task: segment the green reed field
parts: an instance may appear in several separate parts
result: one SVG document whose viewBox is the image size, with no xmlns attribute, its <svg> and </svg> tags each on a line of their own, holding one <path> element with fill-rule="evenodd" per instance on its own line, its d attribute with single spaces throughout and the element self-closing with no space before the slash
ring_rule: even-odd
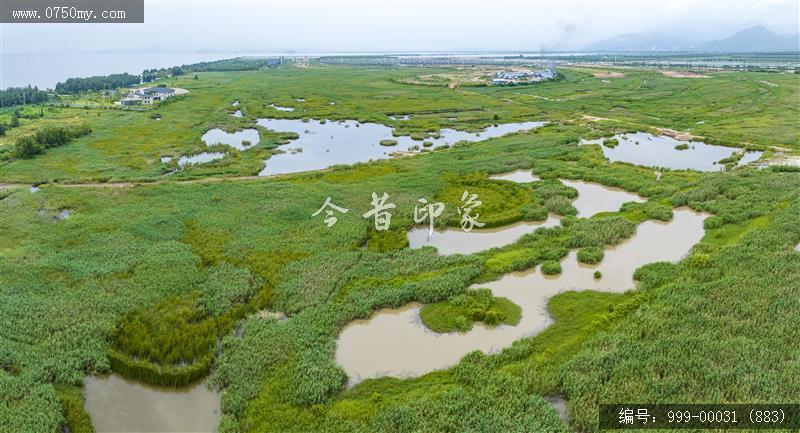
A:
<svg viewBox="0 0 800 433">
<path fill-rule="evenodd" d="M 655 71 L 624 70 L 625 77 L 602 81 L 583 69 L 564 69 L 562 81 L 522 87 L 423 87 L 400 82 L 425 70 L 311 66 L 246 72 L 202 73 L 170 82 L 191 92 L 149 111 L 43 107 L 43 117 L 25 118 L 1 140 L 0 183 L 50 182 L 33 194 L 25 188 L 0 189 L 0 432 L 92 431 L 79 394 L 84 376 L 113 372 L 148 383 L 180 386 L 210 376 L 210 384 L 224 392 L 220 432 L 518 432 L 597 431 L 597 404 L 614 401 L 681 402 L 797 402 L 800 398 L 800 252 L 800 171 L 790 169 L 743 167 L 717 173 L 666 171 L 658 181 L 651 168 L 607 162 L 598 146 L 578 146 L 579 140 L 624 131 L 666 128 L 690 132 L 727 145 L 754 145 L 776 154 L 775 146 L 800 150 L 800 75 L 755 73 L 717 73 L 701 79 L 668 78 Z M 651 264 L 637 270 L 638 289 L 621 294 L 580 291 L 561 293 L 548 303 L 554 325 L 497 354 L 471 353 L 452 368 L 409 379 L 373 378 L 346 390 L 344 372 L 334 361 L 336 338 L 347 322 L 367 318 L 376 310 L 416 301 L 429 305 L 430 321 L 445 327 L 476 319 L 444 307 L 465 301 L 467 286 L 562 258 L 574 248 L 589 262 L 603 259 L 598 250 L 630 238 L 641 221 L 671 219 L 671 209 L 682 205 L 708 212 L 705 236 L 681 262 Z M 158 158 L 206 150 L 199 138 L 207 128 L 247 128 L 259 117 L 353 119 L 385 123 L 410 134 L 450 127 L 475 130 L 496 123 L 548 119 L 549 125 L 532 131 L 407 157 L 264 179 L 250 179 L 286 136 L 263 130 L 259 147 L 167 176 L 174 168 Z M 450 202 L 463 189 L 481 191 L 482 218 L 497 225 L 561 214 L 562 225 L 524 236 L 517 243 L 471 255 L 438 256 L 432 248 L 410 250 L 404 232 L 412 226 L 412 209 L 420 196 Z M 636 192 L 649 200 L 587 219 L 574 217 L 576 191 L 555 181 L 560 178 L 583 179 Z M 16 138 L 47 126 L 87 123 L 93 132 L 29 159 L 7 157 Z M 387 192 L 397 207 L 388 232 L 377 232 L 365 218 L 372 192 Z M 332 229 L 310 215 L 329 197 L 349 210 Z M 544 179 L 531 185 L 489 179 L 488 175 L 527 168 Z M 544 397 L 564 396 L 571 416 L 565 424 Z M 107 181 L 143 181 L 130 186 L 58 185 Z M 259 317 L 260 310 L 285 312 L 289 320 Z M 458 224 L 450 205 L 438 224 Z M 240 100 L 244 118 L 230 117 L 232 101 Z M 498 299 L 468 300 L 498 309 Z M 298 107 L 293 113 L 267 107 L 271 104 Z M 409 121 L 390 121 L 393 114 L 413 114 Z M 593 123 L 583 115 L 611 119 Z"/>
</svg>

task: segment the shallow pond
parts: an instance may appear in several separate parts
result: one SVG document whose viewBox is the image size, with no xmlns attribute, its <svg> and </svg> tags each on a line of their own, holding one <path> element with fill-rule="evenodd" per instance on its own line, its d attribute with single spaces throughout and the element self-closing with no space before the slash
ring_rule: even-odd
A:
<svg viewBox="0 0 800 433">
<path fill-rule="evenodd" d="M 763 152 L 757 151 L 747 151 L 749 152 L 744 152 L 744 154 L 737 164 L 737 166 L 749 165 L 749 164 L 758 160 L 763 156 Z"/>
<path fill-rule="evenodd" d="M 223 158 L 225 154 L 221 152 L 203 152 L 198 154 L 186 156 L 183 156 L 178 159 L 178 165 L 181 167 L 188 165 L 205 163 Z"/>
<path fill-rule="evenodd" d="M 511 244 L 525 234 L 530 233 L 541 227 L 553 227 L 559 225 L 560 220 L 549 215 L 544 222 L 522 222 L 491 229 L 474 229 L 469 232 L 463 231 L 460 227 L 456 228 L 436 229 L 430 239 L 427 239 L 429 228 L 420 226 L 415 227 L 408 231 L 409 247 L 413 249 L 429 246 L 435 247 L 440 255 L 459 254 L 471 254 L 491 248 Z"/>
<path fill-rule="evenodd" d="M 531 122 L 515 123 L 492 126 L 481 132 L 473 133 L 449 129 L 441 129 L 439 138 L 427 138 L 423 140 L 414 140 L 408 136 L 394 137 L 390 126 L 373 123 L 360 123 L 352 120 L 340 121 L 330 121 L 286 119 L 259 119 L 258 124 L 265 128 L 280 132 L 296 132 L 300 137 L 281 148 L 297 148 L 301 151 L 273 155 L 265 161 L 265 166 L 260 175 L 269 175 L 290 173 L 321 169 L 340 164 L 350 164 L 378 159 L 389 158 L 391 153 L 398 151 L 408 151 L 414 146 L 422 146 L 424 141 L 432 142 L 432 146 L 452 144 L 462 140 L 479 141 L 542 126 L 546 122 Z M 396 140 L 397 146 L 380 146 L 381 140 Z"/>
<path fill-rule="evenodd" d="M 234 117 L 240 118 L 243 117 L 243 114 L 241 110 L 236 110 L 235 112 L 231 114 Z"/>
<path fill-rule="evenodd" d="M 683 209 L 676 209 L 672 221 L 666 223 L 650 221 L 642 222 L 631 239 L 607 250 L 603 261 L 599 265 L 589 266 L 578 263 L 574 251 L 562 260 L 562 275 L 549 277 L 534 269 L 523 272 L 508 274 L 499 280 L 475 287 L 488 287 L 495 296 L 506 297 L 521 307 L 522 317 L 519 325 L 490 327 L 477 323 L 469 332 L 436 334 L 425 327 L 419 319 L 419 304 L 410 304 L 398 309 L 387 309 L 376 312 L 370 319 L 351 322 L 343 329 L 339 337 L 336 352 L 336 360 L 346 371 L 352 384 L 367 378 L 383 376 L 403 377 L 414 376 L 453 365 L 464 355 L 475 350 L 494 352 L 510 346 L 515 340 L 539 333 L 553 322 L 546 310 L 548 300 L 560 291 L 589 289 L 620 292 L 634 287 L 633 272 L 642 265 L 658 261 L 678 261 L 703 237 L 703 221 L 706 215 Z M 597 270 L 603 273 L 602 279 L 594 280 L 593 273 Z"/>
<path fill-rule="evenodd" d="M 526 183 L 538 181 L 541 179 L 537 176 L 532 174 L 531 170 L 527 169 L 522 169 L 506 173 L 494 175 L 490 175 L 490 179 L 501 180 L 506 180 L 515 182 L 520 183 Z"/>
<path fill-rule="evenodd" d="M 565 185 L 574 188 L 578 191 L 578 197 L 574 200 L 572 204 L 576 208 L 578 217 L 588 218 L 598 213 L 605 212 L 617 212 L 625 202 L 643 202 L 647 200 L 637 195 L 618 188 L 608 187 L 600 184 L 578 180 L 560 180 Z"/>
<path fill-rule="evenodd" d="M 616 147 L 610 148 L 602 145 L 603 139 L 587 141 L 582 139 L 581 144 L 601 144 L 601 148 L 606 158 L 613 162 L 625 162 L 637 165 L 655 167 L 663 167 L 677 170 L 688 169 L 707 172 L 724 170 L 724 165 L 716 163 L 742 149 L 716 145 L 712 145 L 699 141 L 677 140 L 671 137 L 654 135 L 642 132 L 637 133 L 619 134 L 613 137 L 620 142 Z M 747 164 L 760 158 L 762 152 L 746 152 L 739 165 Z M 679 150 L 674 147 L 684 143 L 688 145 L 689 149 Z"/>
<path fill-rule="evenodd" d="M 288 112 L 296 111 L 295 110 L 295 108 L 291 107 L 275 105 L 276 104 L 270 104 L 269 106 L 279 111 Z"/>
<path fill-rule="evenodd" d="M 237 149 L 241 151 L 249 148 L 259 143 L 259 132 L 255 129 L 246 129 L 229 133 L 218 128 L 214 128 L 207 131 L 200 139 L 208 145 L 223 144 Z M 248 141 L 250 145 L 245 145 L 243 141 Z"/>
<path fill-rule="evenodd" d="M 103 377 L 90 377 L 85 380 L 85 407 L 91 418 L 97 433 L 112 432 L 139 432 L 143 433 L 170 432 L 215 432 L 219 421 L 221 398 L 219 394 L 210 390 L 202 383 L 188 388 L 173 388 L 155 387 L 128 380 L 115 374 Z"/>
</svg>

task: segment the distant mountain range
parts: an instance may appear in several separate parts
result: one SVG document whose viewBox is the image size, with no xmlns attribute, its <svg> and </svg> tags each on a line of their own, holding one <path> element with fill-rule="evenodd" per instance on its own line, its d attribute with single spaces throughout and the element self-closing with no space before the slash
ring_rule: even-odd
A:
<svg viewBox="0 0 800 433">
<path fill-rule="evenodd" d="M 722 40 L 700 41 L 690 41 L 669 34 L 653 32 L 622 34 L 584 47 L 586 51 L 632 52 L 655 51 L 682 51 L 715 52 L 800 51 L 800 35 L 785 37 L 776 34 L 763 26 L 759 25 L 739 31 Z"/>
</svg>

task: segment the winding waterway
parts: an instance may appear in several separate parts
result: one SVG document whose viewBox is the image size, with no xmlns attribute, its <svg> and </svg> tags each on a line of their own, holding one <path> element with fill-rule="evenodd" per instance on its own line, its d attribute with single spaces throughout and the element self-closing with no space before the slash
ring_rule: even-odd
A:
<svg viewBox="0 0 800 433">
<path fill-rule="evenodd" d="M 574 250 L 561 261 L 562 273 L 557 276 L 545 276 L 537 269 L 509 274 L 496 281 L 476 286 L 489 288 L 495 296 L 507 298 L 521 307 L 523 316 L 517 326 L 502 325 L 491 327 L 478 323 L 469 332 L 437 334 L 425 327 L 419 319 L 420 304 L 412 303 L 398 309 L 386 309 L 376 312 L 370 319 L 351 322 L 343 329 L 339 337 L 336 352 L 336 360 L 346 371 L 352 384 L 367 378 L 385 376 L 400 377 L 415 376 L 453 365 L 465 354 L 475 350 L 491 353 L 510 346 L 515 340 L 538 333 L 551 324 L 552 320 L 546 310 L 548 300 L 557 293 L 568 290 L 592 290 L 621 292 L 634 287 L 633 274 L 636 269 L 645 264 L 658 261 L 678 261 L 703 237 L 703 221 L 707 215 L 684 209 L 676 209 L 670 223 L 647 221 L 640 224 L 633 238 L 606 250 L 604 260 L 595 267 L 578 263 Z M 594 271 L 600 271 L 603 276 L 600 280 L 594 278 Z"/>
</svg>

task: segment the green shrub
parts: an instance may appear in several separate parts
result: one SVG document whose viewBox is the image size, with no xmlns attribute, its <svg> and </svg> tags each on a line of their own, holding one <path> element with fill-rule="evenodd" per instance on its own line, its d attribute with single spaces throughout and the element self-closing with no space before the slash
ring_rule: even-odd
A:
<svg viewBox="0 0 800 433">
<path fill-rule="evenodd" d="M 577 210 L 573 207 L 570 199 L 564 196 L 553 196 L 546 199 L 544 203 L 544 207 L 551 212 L 562 216 L 573 215 L 577 215 Z"/>
<path fill-rule="evenodd" d="M 450 301 L 424 305 L 420 312 L 420 317 L 425 326 L 437 333 L 452 332 L 466 332 L 472 328 L 474 322 L 481 322 L 491 325 L 497 325 L 503 323 L 513 325 L 517 324 L 521 317 L 521 308 L 507 299 L 494 297 L 489 289 L 479 288 L 453 297 Z"/>
<path fill-rule="evenodd" d="M 604 147 L 613 148 L 618 147 L 619 143 L 618 139 L 614 138 L 609 138 L 611 139 L 604 139 L 602 143 Z"/>
<path fill-rule="evenodd" d="M 690 146 L 686 143 L 682 143 L 675 146 L 675 150 L 683 151 L 684 150 L 688 150 Z"/>
<path fill-rule="evenodd" d="M 658 204 L 656 204 L 649 207 L 647 215 L 651 219 L 661 221 L 670 221 L 673 216 L 673 212 L 670 207 Z"/>
<path fill-rule="evenodd" d="M 550 275 L 548 276 L 556 275 L 560 274 L 562 270 L 559 262 L 554 260 L 550 260 L 542 262 L 541 266 L 541 270 L 544 275 Z"/>
<path fill-rule="evenodd" d="M 388 147 L 395 146 L 398 144 L 398 141 L 393 139 L 384 139 L 379 142 L 380 145 Z"/>
<path fill-rule="evenodd" d="M 19 136 L 15 143 L 13 155 L 17 158 L 31 158 L 36 155 L 44 152 L 44 146 L 37 142 L 33 136 Z"/>
<path fill-rule="evenodd" d="M 714 215 L 716 216 L 711 216 L 705 219 L 704 222 L 704 228 L 707 230 L 718 228 L 724 225 L 724 221 L 721 217 Z"/>
<path fill-rule="evenodd" d="M 70 433 L 94 433 L 95 431 L 90 418 L 84 407 L 84 401 L 80 388 L 72 386 L 57 386 L 56 389 L 61 407 L 65 423 L 68 428 Z"/>
<path fill-rule="evenodd" d="M 601 262 L 604 256 L 604 252 L 602 248 L 598 247 L 587 247 L 579 250 L 577 254 L 577 260 L 582 263 L 589 264 L 596 264 Z"/>
<path fill-rule="evenodd" d="M 403 249 L 408 247 L 409 244 L 408 237 L 405 231 L 401 229 L 393 229 L 382 231 L 378 231 L 371 228 L 368 233 L 366 244 L 366 246 L 370 251 L 379 252 L 385 252 Z"/>
</svg>

